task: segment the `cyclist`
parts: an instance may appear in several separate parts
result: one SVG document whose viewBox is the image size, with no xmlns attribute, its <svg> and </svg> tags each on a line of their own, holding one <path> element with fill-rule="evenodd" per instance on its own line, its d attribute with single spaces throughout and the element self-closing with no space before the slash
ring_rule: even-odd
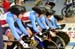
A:
<svg viewBox="0 0 75 49">
<path fill-rule="evenodd" d="M 38 18 L 40 22 L 45 28 L 43 29 L 41 26 L 42 32 L 44 32 L 49 29 L 49 28 L 46 23 L 45 21 L 45 17 L 47 16 L 44 15 L 42 15 Z M 51 2 L 47 2 L 46 1 L 45 6 L 41 5 L 38 6 L 43 7 L 47 9 L 51 9 L 51 10 L 55 7 L 55 3 Z M 55 11 L 54 10 L 54 12 L 55 12 Z"/>
<path fill-rule="evenodd" d="M 45 14 L 46 10 L 44 7 L 34 7 L 33 6 L 32 11 L 26 12 L 23 17 L 22 21 L 24 22 L 25 20 L 26 25 L 30 28 L 31 28 L 36 32 L 34 33 L 39 33 L 40 35 L 41 31 L 37 29 L 36 23 L 38 23 L 38 24 L 41 28 L 45 29 L 45 28 L 39 20 L 39 16 L 40 17 Z M 27 24 L 26 22 L 27 20 Z M 29 23 L 28 24 L 28 22 L 29 22 Z"/>
<path fill-rule="evenodd" d="M 59 19 L 61 18 L 55 17 L 54 12 L 53 10 L 48 9 L 46 15 L 46 21 L 50 29 L 51 28 L 55 29 L 58 28 L 62 27 L 58 25 L 57 20 L 58 19 Z M 61 20 L 62 20 L 63 19 L 61 19 Z"/>
<path fill-rule="evenodd" d="M 45 28 L 41 22 L 40 19 L 40 17 L 46 13 L 46 9 L 43 7 L 41 7 L 37 6 L 39 7 L 34 7 L 33 6 L 32 11 L 26 12 L 23 17 L 22 19 L 23 23 L 25 23 L 26 26 L 31 29 L 34 34 L 35 32 L 38 36 L 42 36 L 42 32 L 38 29 L 36 23 L 43 29 L 45 29 Z"/>
<path fill-rule="evenodd" d="M 51 24 L 53 24 L 53 26 L 52 26 L 53 28 L 55 27 L 55 28 L 60 28 L 60 26 L 57 24 L 57 21 L 62 21 L 63 20 L 63 17 L 62 16 L 55 15 L 55 12 L 53 9 L 55 7 L 55 3 L 54 2 L 47 2 L 45 4 L 47 7 L 46 8 L 47 9 L 47 12 L 46 15 L 48 19 L 50 18 L 51 21 L 52 21 L 52 23 L 47 21 L 47 20 L 46 21 L 48 23 L 51 23 L 47 25 L 51 28 Z M 65 26 L 64 24 L 63 26 Z M 53 27 L 53 26 L 55 26 Z M 56 21 L 55 20 L 56 20 Z"/>
<path fill-rule="evenodd" d="M 18 30 L 23 32 L 27 38 L 29 35 L 25 28 L 24 27 L 21 22 L 21 18 L 22 18 L 24 12 L 25 14 L 26 10 L 23 6 L 17 5 L 13 5 L 15 6 L 10 7 L 7 13 L 6 12 L 4 16 L 6 16 L 6 21 L 9 26 L 10 29 L 13 35 L 23 46 L 24 47 L 28 47 L 28 44 L 24 42 L 21 38 L 18 33 L 20 33 L 16 30 L 16 26 L 14 25 L 15 21 L 17 23 L 19 27 Z"/>
</svg>

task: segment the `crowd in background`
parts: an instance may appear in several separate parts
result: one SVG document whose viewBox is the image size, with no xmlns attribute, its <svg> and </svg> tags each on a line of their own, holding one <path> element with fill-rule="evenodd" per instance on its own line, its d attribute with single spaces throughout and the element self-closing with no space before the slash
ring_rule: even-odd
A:
<svg viewBox="0 0 75 49">
<path fill-rule="evenodd" d="M 16 1 L 20 4 L 21 0 L 2 0 L 0 1 L 0 5 L 4 10 L 6 13 L 10 7 L 10 6 L 13 2 L 17 2 Z"/>
</svg>

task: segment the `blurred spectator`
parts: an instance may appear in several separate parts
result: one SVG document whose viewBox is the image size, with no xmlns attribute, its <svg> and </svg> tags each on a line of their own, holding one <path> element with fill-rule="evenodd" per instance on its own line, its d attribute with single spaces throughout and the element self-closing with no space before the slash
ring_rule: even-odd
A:
<svg viewBox="0 0 75 49">
<path fill-rule="evenodd" d="M 17 4 L 18 2 L 18 0 L 13 0 L 15 1 L 11 3 L 10 7 Z"/>
<path fill-rule="evenodd" d="M 10 1 L 11 4 L 12 2 L 13 4 L 14 0 L 8 0 Z"/>
<path fill-rule="evenodd" d="M 8 0 L 4 0 L 3 3 L 3 7 L 5 11 L 6 13 L 10 7 L 10 1 Z"/>
<path fill-rule="evenodd" d="M 0 17 L 3 13 L 4 15 L 4 8 L 2 7 L 3 1 L 4 0 L 0 0 Z"/>
<path fill-rule="evenodd" d="M 0 10 L 0 17 L 5 13 L 4 10 L 4 9 L 1 5 Z"/>
<path fill-rule="evenodd" d="M 24 0 L 18 0 L 18 4 L 21 5 L 22 5 L 22 1 Z"/>
<path fill-rule="evenodd" d="M 1 0 L 0 1 L 0 8 L 2 5 L 3 1 Z"/>
<path fill-rule="evenodd" d="M 38 6 L 43 5 L 42 0 L 35 0 L 35 4 L 34 2 L 35 6 Z"/>
<path fill-rule="evenodd" d="M 10 6 L 10 7 L 14 5 L 22 5 L 22 0 L 14 0 L 14 1 Z"/>
</svg>

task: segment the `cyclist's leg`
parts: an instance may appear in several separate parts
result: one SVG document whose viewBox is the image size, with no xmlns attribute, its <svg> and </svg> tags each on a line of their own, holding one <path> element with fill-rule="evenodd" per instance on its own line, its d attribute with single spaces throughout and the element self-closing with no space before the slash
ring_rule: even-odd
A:
<svg viewBox="0 0 75 49">
<path fill-rule="evenodd" d="M 38 36 L 38 39 L 36 36 L 35 39 L 36 40 L 40 43 L 39 44 L 42 48 L 43 49 L 44 47 L 42 40 L 41 42 Z M 32 32 L 34 34 L 37 32 L 35 31 L 34 30 L 31 26 L 27 26 Z"/>
<path fill-rule="evenodd" d="M 36 27 L 42 32 L 42 28 L 39 26 Z"/>
<path fill-rule="evenodd" d="M 5 35 L 8 39 L 3 38 L 4 41 L 14 41 L 14 38 L 9 28 L 10 27 L 4 27 L 3 29 L 4 33 L 4 37 Z M 12 44 L 14 43 L 10 42 L 5 42 L 7 45 L 7 49 L 12 49 Z"/>
<path fill-rule="evenodd" d="M 42 39 L 41 41 L 38 37 L 34 37 L 36 38 L 34 39 L 38 41 L 41 48 L 44 49 L 44 45 Z"/>
<path fill-rule="evenodd" d="M 26 29 L 29 34 L 29 37 L 32 36 L 32 32 L 28 26 L 27 27 L 27 23 L 23 22 L 22 23 L 23 25 Z M 16 26 L 18 26 L 17 24 Z M 23 34 L 24 34 L 24 33 L 23 32 Z"/>
<path fill-rule="evenodd" d="M 12 40 L 13 42 L 14 36 L 12 34 L 11 30 L 9 28 L 7 29 L 6 27 L 5 35 L 8 36 L 9 40 Z M 17 33 L 18 33 L 19 36 L 23 34 L 17 27 L 15 28 Z"/>
<path fill-rule="evenodd" d="M 8 38 L 10 41 L 14 41 L 14 35 L 13 37 L 12 33 L 10 29 L 7 29 L 5 33 L 5 34 Z"/>
<path fill-rule="evenodd" d="M 9 40 L 12 40 L 13 42 L 14 36 L 12 34 L 11 30 L 9 29 L 7 29 L 5 34 L 8 36 Z M 15 28 L 17 33 L 18 33 L 19 36 L 23 34 L 18 28 Z"/>
<path fill-rule="evenodd" d="M 26 27 L 28 28 L 26 28 L 31 38 L 32 34 L 32 30 L 31 32 L 30 28 Z"/>
</svg>

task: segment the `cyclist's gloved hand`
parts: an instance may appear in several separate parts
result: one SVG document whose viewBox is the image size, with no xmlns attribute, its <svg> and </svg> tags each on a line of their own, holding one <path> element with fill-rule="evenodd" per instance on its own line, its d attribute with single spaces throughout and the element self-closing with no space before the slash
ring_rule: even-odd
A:
<svg viewBox="0 0 75 49">
<path fill-rule="evenodd" d="M 55 32 L 56 32 L 56 29 L 54 28 L 50 28 L 50 31 Z"/>
<path fill-rule="evenodd" d="M 28 40 L 29 39 L 31 38 L 27 35 L 26 35 L 21 38 L 23 38 Z"/>
<path fill-rule="evenodd" d="M 46 31 L 45 33 L 40 34 L 42 33 L 38 34 L 35 35 L 37 36 L 43 39 L 43 38 L 47 37 Z"/>
<path fill-rule="evenodd" d="M 67 24 L 62 24 L 60 26 L 62 30 L 66 25 Z"/>
<path fill-rule="evenodd" d="M 22 48 L 28 48 L 29 47 L 27 43 L 26 43 L 21 39 L 19 40 L 20 44 L 24 47 Z"/>
<path fill-rule="evenodd" d="M 24 42 L 29 44 L 31 39 L 30 38 L 28 35 L 26 35 L 22 37 L 22 39 Z"/>
<path fill-rule="evenodd" d="M 23 43 L 23 47 L 25 48 L 29 48 L 28 44 L 27 43 Z"/>
<path fill-rule="evenodd" d="M 39 32 L 41 33 L 38 33 L 35 35 L 42 38 L 43 37 L 43 33 Z"/>
<path fill-rule="evenodd" d="M 45 33 L 47 30 L 46 29 L 42 29 L 42 33 Z"/>
</svg>

